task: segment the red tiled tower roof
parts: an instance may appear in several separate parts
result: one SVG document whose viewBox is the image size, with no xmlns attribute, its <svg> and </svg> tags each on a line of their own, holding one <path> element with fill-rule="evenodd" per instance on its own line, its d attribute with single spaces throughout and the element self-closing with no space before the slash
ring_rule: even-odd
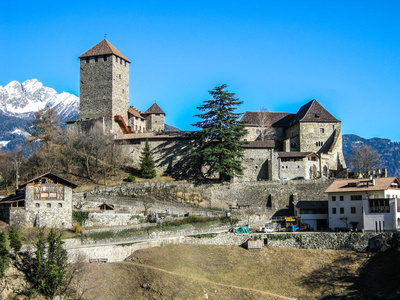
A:
<svg viewBox="0 0 400 300">
<path fill-rule="evenodd" d="M 109 42 L 105 39 L 78 57 L 81 58 L 90 57 L 104 55 L 112 54 L 117 56 L 125 60 L 130 63 L 131 61 L 129 60 L 118 50 Z"/>
<path fill-rule="evenodd" d="M 165 116 L 165 113 L 155 102 L 152 106 L 143 113 L 142 113 L 143 115 L 152 114 L 164 114 Z"/>
</svg>

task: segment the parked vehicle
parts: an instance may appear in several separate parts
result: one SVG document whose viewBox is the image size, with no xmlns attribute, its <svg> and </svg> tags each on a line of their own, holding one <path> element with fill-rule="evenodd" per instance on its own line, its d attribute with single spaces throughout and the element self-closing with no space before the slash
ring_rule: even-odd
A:
<svg viewBox="0 0 400 300">
<path fill-rule="evenodd" d="M 279 179 L 282 181 L 288 181 L 290 180 L 286 177 L 283 177 Z"/>
<path fill-rule="evenodd" d="M 299 227 L 296 225 L 290 225 L 287 227 L 287 231 L 290 232 L 295 232 L 299 230 Z"/>
</svg>

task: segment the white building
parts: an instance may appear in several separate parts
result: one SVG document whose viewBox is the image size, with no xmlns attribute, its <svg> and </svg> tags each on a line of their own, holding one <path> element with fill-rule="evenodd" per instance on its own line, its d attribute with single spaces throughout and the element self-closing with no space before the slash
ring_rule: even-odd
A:
<svg viewBox="0 0 400 300">
<path fill-rule="evenodd" d="M 395 177 L 384 177 L 386 178 L 364 179 L 357 179 L 337 180 L 331 184 L 325 192 L 328 193 L 329 228 L 332 230 L 348 229 L 370 231 L 374 232 L 391 231 L 400 229 L 400 181 Z"/>
<path fill-rule="evenodd" d="M 294 203 L 294 209 L 295 215 L 298 219 L 301 226 L 307 226 L 308 229 L 313 230 L 326 230 L 328 226 L 327 227 L 328 215 L 328 201 L 298 201 Z"/>
</svg>

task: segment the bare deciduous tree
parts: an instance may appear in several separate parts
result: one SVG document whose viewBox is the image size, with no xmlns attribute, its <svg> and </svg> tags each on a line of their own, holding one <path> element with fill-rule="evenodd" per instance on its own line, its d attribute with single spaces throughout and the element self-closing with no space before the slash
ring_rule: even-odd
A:
<svg viewBox="0 0 400 300">
<path fill-rule="evenodd" d="M 370 146 L 364 145 L 359 146 L 352 146 L 352 152 L 348 160 L 348 162 L 353 170 L 360 174 L 364 177 L 368 176 L 368 173 L 375 170 L 381 166 L 381 159 L 379 153 Z"/>
<path fill-rule="evenodd" d="M 264 140 L 269 139 L 272 132 L 268 115 L 268 110 L 265 108 L 263 107 L 259 109 L 257 113 L 257 125 L 259 129 L 260 134 L 259 136 L 261 141 L 266 141 Z"/>
</svg>

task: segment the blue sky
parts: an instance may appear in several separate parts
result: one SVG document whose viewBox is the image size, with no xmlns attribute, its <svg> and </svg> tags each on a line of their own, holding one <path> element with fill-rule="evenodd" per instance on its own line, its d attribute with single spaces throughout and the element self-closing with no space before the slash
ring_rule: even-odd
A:
<svg viewBox="0 0 400 300">
<path fill-rule="evenodd" d="M 224 83 L 244 102 L 239 111 L 256 111 L 263 106 L 272 112 L 295 112 L 309 100 L 316 99 L 337 118 L 341 120 L 343 134 L 353 133 L 366 138 L 379 137 L 400 141 L 399 118 L 400 70 L 400 5 L 398 1 L 207 1 L 43 1 L 15 1 L 3 0 L 0 13 L 0 85 L 4 86 L 12 80 L 24 81 L 35 78 L 60 92 L 66 91 L 79 96 L 79 56 L 103 39 L 106 33 L 108 40 L 130 60 L 130 104 L 144 111 L 156 101 L 166 113 L 166 123 L 187 130 L 194 130 L 191 125 L 200 120 L 193 117 L 204 100 L 209 99 L 208 90 Z"/>
</svg>

